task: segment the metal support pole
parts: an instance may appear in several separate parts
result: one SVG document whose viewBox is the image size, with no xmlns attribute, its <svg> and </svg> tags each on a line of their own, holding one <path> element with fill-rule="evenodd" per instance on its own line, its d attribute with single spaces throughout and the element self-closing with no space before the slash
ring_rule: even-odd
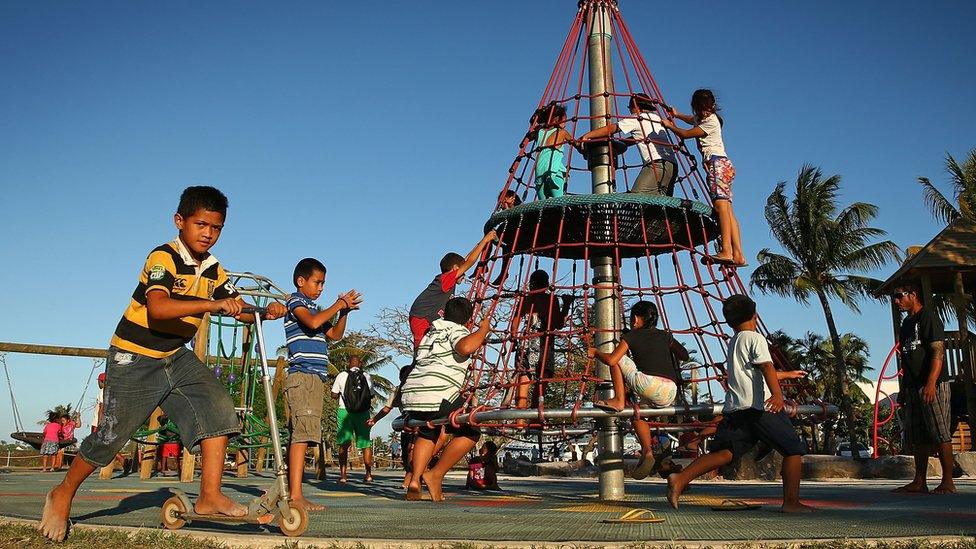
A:
<svg viewBox="0 0 976 549">
<path fill-rule="evenodd" d="M 588 55 L 590 124 L 591 130 L 605 127 L 609 122 L 608 115 L 612 113 L 614 87 L 612 65 L 610 3 L 604 0 L 591 0 L 587 5 L 589 28 L 587 51 Z M 595 301 L 594 306 L 596 335 L 595 342 L 597 348 L 609 353 L 620 330 L 621 317 L 619 306 L 617 271 L 613 255 L 591 258 Z M 614 418 L 601 418 L 597 420 L 599 453 L 596 461 L 599 470 L 600 499 L 605 500 L 620 500 L 624 498 L 624 478 L 622 454 L 622 437 Z M 601 145 L 590 150 L 590 164 L 593 194 L 607 194 L 615 191 L 612 163 L 608 145 Z M 600 363 L 597 370 L 599 376 L 605 379 L 611 379 L 608 365 Z"/>
</svg>

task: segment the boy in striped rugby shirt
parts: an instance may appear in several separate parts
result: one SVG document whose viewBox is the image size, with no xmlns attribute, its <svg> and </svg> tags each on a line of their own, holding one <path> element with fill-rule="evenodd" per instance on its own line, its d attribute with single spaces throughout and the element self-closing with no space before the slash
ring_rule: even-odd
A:
<svg viewBox="0 0 976 549">
<path fill-rule="evenodd" d="M 411 420 L 429 421 L 447 416 L 463 404 L 461 393 L 472 355 L 483 345 L 490 330 L 490 315 L 484 315 L 475 332 L 471 333 L 465 325 L 471 320 L 473 305 L 467 298 L 456 297 L 447 301 L 444 307 L 444 317 L 435 320 L 423 338 L 417 351 L 414 367 L 401 389 L 402 408 Z M 427 470 L 441 426 L 419 428 L 412 455 L 412 475 L 408 488 L 406 500 L 420 500 L 421 478 L 427 486 L 433 502 L 443 501 L 441 485 L 445 474 L 475 446 L 480 437 L 480 431 L 469 425 L 452 426 L 449 422 L 444 429 L 455 437 L 448 443 L 435 466 Z"/>
<path fill-rule="evenodd" d="M 228 203 L 226 196 L 211 186 L 195 186 L 184 189 L 173 220 L 180 234 L 175 239 L 152 250 L 143 265 L 138 284 L 112 338 L 106 362 L 105 403 L 98 430 L 84 440 L 63 481 L 47 494 L 39 530 L 52 541 L 62 541 L 67 535 L 71 502 L 82 482 L 97 468 L 108 464 L 158 405 L 177 425 L 185 448 L 201 447 L 201 489 L 193 508 L 200 515 L 244 516 L 248 509 L 221 493 L 221 478 L 229 435 L 239 433 L 239 423 L 230 394 L 186 345 L 195 335 L 207 313 L 229 316 L 247 323 L 255 322 L 254 314 L 241 312 L 245 303 L 210 250 L 216 243 L 224 226 Z M 273 302 L 267 307 L 266 319 L 280 318 L 286 311 L 282 305 Z"/>
<path fill-rule="evenodd" d="M 289 297 L 284 324 L 289 366 L 285 384 L 285 400 L 289 413 L 290 441 L 288 455 L 289 489 L 293 505 L 304 507 L 308 511 L 320 511 L 326 508 L 306 500 L 301 489 L 306 450 L 309 443 L 320 444 L 322 435 L 321 422 L 329 367 L 328 340 L 335 341 L 343 337 L 348 313 L 358 308 L 363 298 L 355 289 L 342 294 L 329 308 L 320 309 L 315 301 L 323 292 L 327 268 L 315 258 L 305 258 L 297 263 L 292 277 L 297 290 Z"/>
</svg>

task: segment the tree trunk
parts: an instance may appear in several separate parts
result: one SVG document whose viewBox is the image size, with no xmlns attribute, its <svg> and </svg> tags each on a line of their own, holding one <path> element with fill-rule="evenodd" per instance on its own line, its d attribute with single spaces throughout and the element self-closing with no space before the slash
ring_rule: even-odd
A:
<svg viewBox="0 0 976 549">
<path fill-rule="evenodd" d="M 854 410 L 848 386 L 848 380 L 846 363 L 841 344 L 841 340 L 833 318 L 831 309 L 826 295 L 822 292 L 818 292 L 818 296 L 825 314 L 825 318 L 834 351 L 838 385 L 837 393 L 840 397 L 840 407 L 845 416 L 845 423 L 848 433 L 848 437 L 853 459 L 859 459 L 859 454 L 857 450 L 858 437 L 854 417 Z"/>
</svg>

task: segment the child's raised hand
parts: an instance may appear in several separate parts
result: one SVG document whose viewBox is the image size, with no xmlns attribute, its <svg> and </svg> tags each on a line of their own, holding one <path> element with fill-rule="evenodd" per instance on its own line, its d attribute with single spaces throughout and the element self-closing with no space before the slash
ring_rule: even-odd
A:
<svg viewBox="0 0 976 549">
<path fill-rule="evenodd" d="M 807 372 L 803 370 L 792 370 L 790 371 L 785 371 L 781 372 L 782 379 L 798 379 L 807 377 Z"/>
<path fill-rule="evenodd" d="M 496 240 L 498 236 L 496 231 L 494 229 L 489 231 L 489 232 L 485 234 L 484 240 L 486 243 L 489 242 Z"/>
<path fill-rule="evenodd" d="M 593 347 L 588 346 L 587 349 L 587 357 L 590 359 L 595 359 L 597 350 Z"/>
<path fill-rule="evenodd" d="M 479 330 L 489 330 L 491 323 L 491 315 L 486 313 L 481 319 L 479 323 Z"/>
<path fill-rule="evenodd" d="M 344 294 L 340 294 L 336 302 L 341 302 L 344 308 L 348 310 L 354 310 L 359 309 L 362 299 L 362 294 L 353 289 Z"/>
</svg>

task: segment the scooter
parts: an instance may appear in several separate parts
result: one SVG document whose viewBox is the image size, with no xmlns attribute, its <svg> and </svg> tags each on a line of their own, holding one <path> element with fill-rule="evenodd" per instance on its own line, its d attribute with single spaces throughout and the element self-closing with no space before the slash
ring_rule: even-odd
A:
<svg viewBox="0 0 976 549">
<path fill-rule="evenodd" d="M 285 536 L 294 537 L 299 536 L 305 532 L 308 526 L 308 514 L 304 508 L 291 506 L 288 484 L 287 474 L 274 406 L 269 406 L 269 419 L 275 469 L 275 479 L 269 490 L 249 503 L 247 514 L 238 518 L 224 515 L 204 515 L 196 513 L 189 497 L 181 489 L 169 488 L 174 495 L 165 501 L 161 510 L 162 525 L 169 530 L 177 530 L 194 521 L 204 521 L 230 523 L 270 524 L 277 516 L 279 529 Z M 255 315 L 255 331 L 261 368 L 261 376 L 266 402 L 273 403 L 271 384 L 261 317 L 265 308 L 248 306 L 243 311 Z"/>
</svg>

